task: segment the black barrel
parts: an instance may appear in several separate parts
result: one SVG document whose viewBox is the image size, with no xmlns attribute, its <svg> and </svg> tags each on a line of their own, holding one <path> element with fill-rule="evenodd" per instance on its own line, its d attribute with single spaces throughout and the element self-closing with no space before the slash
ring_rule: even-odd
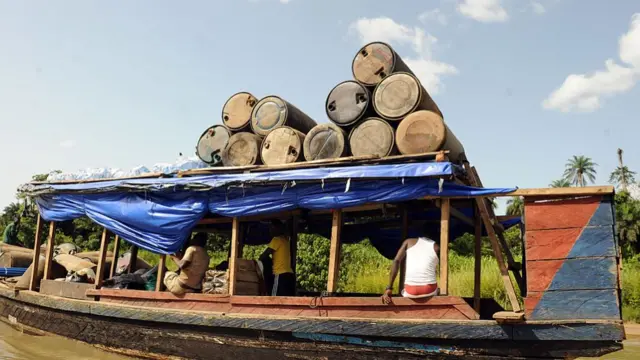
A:
<svg viewBox="0 0 640 360">
<path fill-rule="evenodd" d="M 273 130 L 283 126 L 287 126 L 297 130 L 305 134 L 318 124 L 306 114 L 290 103 L 277 96 L 267 96 L 259 101 L 254 108 L 252 113 L 251 126 L 254 133 L 262 136 L 266 136 Z"/>
<path fill-rule="evenodd" d="M 205 130 L 199 139 L 196 148 L 196 154 L 202 161 L 210 165 L 217 165 L 222 163 L 222 153 L 227 145 L 231 135 L 228 129 L 221 125 L 214 125 Z"/>
<path fill-rule="evenodd" d="M 345 131 L 331 122 L 326 124 L 320 124 L 315 127 L 306 135 L 303 146 L 304 146 L 304 156 L 307 161 L 326 159 L 335 159 L 346 155 L 348 146 L 347 147 L 346 135 Z"/>
<path fill-rule="evenodd" d="M 328 95 L 325 105 L 326 112 L 330 120 L 337 125 L 343 127 L 348 127 L 354 124 L 359 120 L 366 117 L 376 116 L 375 115 L 371 93 L 366 87 L 356 81 L 350 80 L 341 83 L 335 86 Z"/>
<path fill-rule="evenodd" d="M 385 120 L 377 118 L 367 118 L 352 129 L 349 135 L 349 142 L 352 155 L 357 156 L 372 156 L 383 157 L 395 154 L 397 151 L 395 145 L 395 133 L 393 127 Z"/>
<path fill-rule="evenodd" d="M 251 115 L 254 107 L 257 103 L 258 99 L 248 92 L 240 92 L 231 96 L 224 104 L 222 112 L 222 121 L 225 126 L 232 131 L 240 131 L 246 128 L 248 128 L 251 121 Z"/>
<path fill-rule="evenodd" d="M 226 166 L 243 166 L 261 164 L 260 150 L 262 139 L 259 135 L 247 132 L 240 132 L 231 136 L 229 140 L 226 148 L 223 152 L 223 164 Z"/>
<path fill-rule="evenodd" d="M 395 72 L 412 72 L 395 51 L 388 44 L 381 42 L 372 42 L 361 48 L 356 55 L 352 63 L 352 72 L 355 80 L 367 86 L 376 86 L 382 79 Z"/>
</svg>

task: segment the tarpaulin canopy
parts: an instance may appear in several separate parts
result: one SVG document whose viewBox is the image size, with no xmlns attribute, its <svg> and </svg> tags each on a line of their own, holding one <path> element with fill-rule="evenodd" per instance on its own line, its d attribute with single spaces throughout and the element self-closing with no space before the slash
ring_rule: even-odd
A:
<svg viewBox="0 0 640 360">
<path fill-rule="evenodd" d="M 296 209 L 337 209 L 372 203 L 392 203 L 422 198 L 426 196 L 461 197 L 488 196 L 511 192 L 516 189 L 504 188 L 489 189 L 465 186 L 431 177 L 451 175 L 453 165 L 446 163 L 415 163 L 412 164 L 364 166 L 263 172 L 265 173 L 212 175 L 186 178 L 122 180 L 77 184 L 48 184 L 36 185 L 31 189 L 37 192 L 36 201 L 42 217 L 48 221 L 65 221 L 85 216 L 126 240 L 144 249 L 161 254 L 169 254 L 177 252 L 201 218 L 210 213 L 227 217 L 261 215 Z"/>
</svg>

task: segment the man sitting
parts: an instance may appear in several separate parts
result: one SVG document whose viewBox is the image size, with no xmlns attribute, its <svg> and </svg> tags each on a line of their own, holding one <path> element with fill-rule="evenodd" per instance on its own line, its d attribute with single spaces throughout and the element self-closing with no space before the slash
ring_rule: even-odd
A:
<svg viewBox="0 0 640 360">
<path fill-rule="evenodd" d="M 164 278 L 164 284 L 169 291 L 174 294 L 179 295 L 186 293 L 196 292 L 200 292 L 202 288 L 202 282 L 209 265 L 209 257 L 205 249 L 207 238 L 207 233 L 198 233 L 189 241 L 189 245 L 183 256 L 171 255 L 171 258 L 179 269 L 179 274 L 175 272 L 167 272 Z"/>
<path fill-rule="evenodd" d="M 406 255 L 406 271 L 404 285 L 402 296 L 412 298 L 419 298 L 437 295 L 438 289 L 436 275 L 436 270 L 439 263 L 438 253 L 440 249 L 438 243 L 425 236 L 426 237 L 412 238 L 406 239 L 398 251 L 391 268 L 389 283 L 382 297 L 383 303 L 387 304 L 391 303 L 391 299 L 393 284 L 403 260 Z"/>
</svg>

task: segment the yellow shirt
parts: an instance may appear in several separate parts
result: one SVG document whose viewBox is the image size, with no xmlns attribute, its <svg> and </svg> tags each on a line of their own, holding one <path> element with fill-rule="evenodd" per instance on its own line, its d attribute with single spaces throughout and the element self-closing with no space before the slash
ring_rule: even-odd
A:
<svg viewBox="0 0 640 360">
<path fill-rule="evenodd" d="M 268 247 L 273 250 L 272 260 L 273 258 L 273 274 L 277 275 L 285 273 L 293 273 L 291 266 L 291 262 L 290 245 L 288 238 L 280 236 L 281 237 L 274 237 L 269 244 Z"/>
</svg>

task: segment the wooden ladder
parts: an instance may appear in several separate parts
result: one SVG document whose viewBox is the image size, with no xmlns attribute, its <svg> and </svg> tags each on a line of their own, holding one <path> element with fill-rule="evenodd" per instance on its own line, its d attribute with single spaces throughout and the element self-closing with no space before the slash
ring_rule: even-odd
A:
<svg viewBox="0 0 640 360">
<path fill-rule="evenodd" d="M 475 198 L 477 209 L 480 214 L 492 247 L 493 252 L 498 264 L 508 297 L 514 312 L 521 312 L 522 310 L 517 298 L 514 286 L 509 275 L 509 271 L 511 270 L 518 285 L 522 292 L 524 288 L 523 280 L 520 270 L 522 267 L 520 263 L 516 263 L 504 237 L 504 227 L 498 222 L 491 203 L 488 198 Z M 476 187 L 483 187 L 475 168 L 465 160 L 464 165 L 470 184 Z M 507 265 L 505 263 L 502 251 L 504 250 L 507 258 Z"/>
</svg>

